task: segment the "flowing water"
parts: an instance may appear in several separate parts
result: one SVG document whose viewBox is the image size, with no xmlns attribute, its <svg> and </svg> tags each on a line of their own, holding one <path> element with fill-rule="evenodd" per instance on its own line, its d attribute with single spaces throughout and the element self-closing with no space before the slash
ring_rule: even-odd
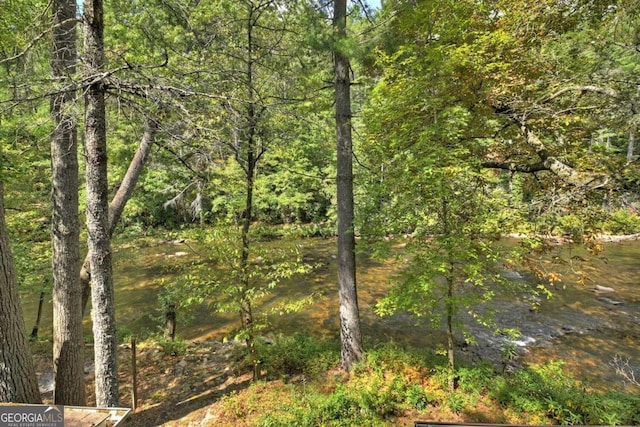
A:
<svg viewBox="0 0 640 427">
<path fill-rule="evenodd" d="M 538 310 L 532 310 L 531 301 L 524 296 L 496 298 L 490 306 L 497 310 L 496 320 L 500 326 L 520 329 L 521 337 L 514 338 L 498 335 L 469 321 L 466 328 L 478 339 L 476 343 L 464 348 L 461 355 L 471 359 L 486 359 L 499 362 L 505 343 L 515 346 L 521 356 L 518 363 L 534 363 L 561 359 L 575 376 L 588 379 L 598 386 L 621 390 L 625 386 L 613 363 L 615 358 L 640 375 L 640 285 L 638 281 L 640 269 L 640 241 L 607 244 L 602 257 L 584 262 L 546 266 L 563 273 L 563 280 L 552 288 L 553 298 L 538 300 Z M 157 298 L 164 280 L 175 278 L 175 270 L 169 266 L 198 261 L 199 257 L 185 242 L 165 242 L 146 247 L 122 247 L 115 251 L 116 312 L 119 329 L 138 334 L 157 331 L 161 314 Z M 268 242 L 267 245 L 298 245 L 306 263 L 317 266 L 312 273 L 287 280 L 266 297 L 257 310 L 264 313 L 286 300 L 316 295 L 315 302 L 296 313 L 283 315 L 271 314 L 265 335 L 299 332 L 324 336 L 336 336 L 338 329 L 338 305 L 336 287 L 337 262 L 335 239 L 316 239 L 281 242 Z M 398 269 L 399 261 L 392 259 L 380 260 L 358 255 L 358 294 L 363 334 L 368 345 L 390 340 L 416 348 L 430 348 L 445 342 L 442 331 L 435 331 L 428 325 L 417 325 L 414 318 L 402 314 L 381 318 L 373 312 L 373 307 L 389 288 L 389 280 Z M 182 323 L 179 312 L 178 336 L 189 340 L 230 339 L 238 326 L 237 314 L 219 314 L 204 306 L 195 310 L 188 324 Z M 558 247 L 565 259 L 587 259 L 588 255 L 578 250 L 569 254 L 567 247 Z M 512 280 L 530 283 L 534 280 L 522 272 L 504 272 Z M 50 335 L 51 313 L 49 309 L 42 321 L 42 335 Z M 26 302 L 27 328 L 33 320 L 35 303 Z M 579 284 L 578 268 L 590 278 L 586 284 Z M 611 288 L 610 292 L 594 292 L 596 286 Z M 90 325 L 86 322 L 86 333 L 90 335 Z"/>
</svg>

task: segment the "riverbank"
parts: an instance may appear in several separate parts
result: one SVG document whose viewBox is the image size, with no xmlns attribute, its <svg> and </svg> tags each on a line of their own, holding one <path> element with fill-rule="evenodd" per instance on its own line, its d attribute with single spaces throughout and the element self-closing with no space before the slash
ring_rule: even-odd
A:
<svg viewBox="0 0 640 427">
<path fill-rule="evenodd" d="M 386 350 L 383 366 L 369 364 L 348 377 L 337 371 L 337 349 L 318 355 L 306 347 L 291 347 L 278 356 L 281 366 L 303 366 L 292 374 L 286 369 L 264 369 L 271 380 L 254 384 L 236 351 L 225 357 L 217 346 L 237 328 L 237 316 L 222 317 L 206 306 L 192 315 L 180 311 L 178 336 L 188 339 L 174 357 L 149 338 L 139 357 L 141 386 L 140 407 L 134 414 L 132 426 L 173 425 L 226 425 L 274 425 L 294 424 L 286 416 L 288 407 L 294 415 L 320 424 L 341 425 L 333 416 L 360 424 L 411 424 L 414 419 L 434 419 L 456 422 L 552 423 L 541 409 L 517 412 L 500 393 L 519 385 L 497 385 L 499 381 L 525 381 L 518 374 L 541 378 L 546 374 L 530 370 L 553 360 L 566 360 L 566 364 L 556 369 L 580 379 L 598 376 L 598 385 L 588 382 L 590 389 L 612 394 L 622 389 L 624 378 L 615 375 L 614 356 L 627 354 L 634 370 L 638 363 L 637 331 L 640 324 L 640 287 L 636 286 L 639 245 L 632 241 L 612 245 L 596 263 L 582 263 L 582 249 L 571 248 L 568 264 L 554 263 L 555 252 L 543 260 L 545 269 L 563 269 L 563 280 L 549 287 L 555 297 L 532 302 L 524 296 L 495 299 L 498 320 L 503 326 L 520 328 L 521 337 L 512 338 L 472 329 L 479 341 L 459 350 L 470 362 L 461 368 L 462 376 L 485 377 L 487 384 L 465 379 L 481 391 L 477 401 L 466 401 L 472 390 L 450 395 L 442 386 L 442 356 L 435 354 L 444 341 L 441 332 L 404 314 L 381 318 L 372 309 L 389 287 L 389 281 L 398 270 L 398 259 L 377 259 L 360 252 L 358 256 L 359 298 L 365 343 L 375 360 L 381 359 L 381 349 L 395 341 L 396 350 Z M 277 334 L 293 338 L 298 330 L 315 337 L 325 337 L 337 348 L 338 322 L 335 301 L 335 240 L 315 238 L 307 239 L 272 240 L 261 243 L 270 250 L 296 246 L 301 257 L 316 266 L 311 274 L 299 276 L 276 287 L 266 302 L 256 308 L 271 315 L 267 333 L 275 344 L 268 349 L 282 348 Z M 116 247 L 116 298 L 119 335 L 154 336 L 149 331 L 157 330 L 157 296 L 163 284 L 192 274 L 203 250 L 195 241 L 187 240 L 193 251 L 179 238 L 169 242 L 156 240 L 132 241 Z M 296 313 L 276 315 L 270 310 L 280 302 L 313 294 L 315 302 Z M 130 398 L 130 355 L 125 345 L 121 350 L 121 377 L 123 404 Z M 507 340 L 512 340 L 520 359 L 506 366 L 504 378 L 500 363 Z M 616 290 L 606 297 L 624 304 L 614 305 L 601 301 L 594 291 L 597 285 Z M 300 364 L 301 353 L 332 362 L 326 365 Z M 523 271 L 510 273 L 512 279 L 535 286 L 536 281 Z M 380 407 L 381 416 L 369 406 L 381 400 L 393 402 L 390 407 Z M 579 285 L 580 272 L 588 274 L 589 281 Z M 396 373 L 407 370 L 411 375 L 397 379 Z M 415 409 L 420 401 L 428 401 L 426 409 Z M 560 245 L 552 251 L 564 251 L 569 247 Z M 497 362 L 489 370 L 486 360 Z M 359 419 L 363 413 L 372 418 Z"/>
<path fill-rule="evenodd" d="M 379 345 L 365 353 L 363 360 L 349 375 L 338 369 L 339 351 L 337 342 L 294 335 L 277 337 L 271 344 L 261 346 L 263 380 L 252 383 L 251 367 L 244 360 L 244 345 L 216 341 L 177 343 L 172 347 L 162 347 L 152 341 L 142 342 L 136 355 L 138 379 L 137 395 L 138 407 L 132 412 L 126 425 L 138 427 L 173 426 L 288 426 L 412 425 L 417 420 L 464 423 L 557 424 L 640 424 L 640 401 L 637 393 L 607 392 L 591 389 L 587 394 L 588 385 L 564 375 L 561 363 L 551 363 L 502 372 L 482 363 L 459 367 L 459 388 L 453 392 L 447 390 L 446 359 L 429 351 L 419 352 L 404 350 L 392 343 Z M 121 406 L 132 406 L 132 354 L 130 345 L 122 344 L 119 349 Z M 89 366 L 87 377 L 89 404 L 93 404 L 93 377 Z M 92 359 L 91 348 L 87 346 L 87 361 Z"/>
<path fill-rule="evenodd" d="M 456 338 L 461 357 L 471 362 L 490 361 L 499 367 L 505 350 L 514 351 L 525 361 L 565 360 L 571 373 L 579 378 L 586 378 L 604 388 L 619 388 L 621 381 L 612 362 L 617 355 L 627 357 L 635 369 L 640 369 L 640 349 L 637 344 L 640 321 L 640 288 L 637 284 L 637 261 L 640 251 L 637 241 L 625 241 L 606 247 L 602 257 L 593 257 L 577 245 L 573 247 L 560 245 L 540 259 L 539 268 L 562 273 L 562 281 L 545 286 L 552 296 L 549 300 L 544 294 L 532 298 L 527 290 L 541 285 L 538 279 L 525 271 L 504 271 L 522 293 L 495 296 L 492 302 L 481 303 L 484 308 L 495 311 L 495 320 L 499 327 L 520 331 L 519 337 L 496 334 L 494 328 L 485 328 L 471 318 L 463 317 L 464 327 L 475 342 L 466 342 L 461 328 Z M 180 283 L 185 276 L 199 281 L 201 255 L 207 252 L 193 239 L 185 239 L 186 235 L 172 235 L 170 241 L 153 238 L 124 241 L 114 247 L 115 257 L 116 312 L 120 336 L 135 335 L 142 339 L 158 334 L 162 313 L 158 297 L 166 284 Z M 339 327 L 335 297 L 335 281 L 337 266 L 334 240 L 329 238 L 287 239 L 260 242 L 268 251 L 297 248 L 301 258 L 315 266 L 313 272 L 284 281 L 254 307 L 270 321 L 264 335 L 304 333 L 311 336 L 337 338 Z M 417 351 L 434 349 L 447 343 L 443 330 L 429 323 L 416 324 L 416 319 L 404 313 L 381 318 L 374 311 L 375 303 L 385 295 L 402 262 L 390 255 L 385 260 L 360 253 L 357 261 L 360 311 L 363 332 L 368 348 L 391 341 Z M 220 313 L 204 305 L 188 310 L 182 307 L 178 314 L 178 336 L 190 342 L 231 340 L 238 325 L 237 315 Z M 299 312 L 279 314 L 273 310 L 290 300 L 301 300 L 313 297 L 313 303 L 302 307 Z M 40 336 L 50 339 L 50 310 L 45 309 Z M 24 312 L 33 316 L 38 303 L 35 299 Z M 613 289 L 611 293 L 599 294 L 594 291 L 598 286 Z M 91 324 L 85 321 L 85 336 L 91 336 Z M 399 255 L 404 249 L 392 249 Z"/>
<path fill-rule="evenodd" d="M 640 233 L 636 233 L 634 234 L 617 235 L 603 234 L 596 234 L 591 237 L 596 241 L 600 243 L 614 243 L 630 241 L 640 240 Z M 565 243 L 572 242 L 571 238 L 565 235 L 540 235 L 532 235 L 541 238 L 554 243 Z M 531 234 L 515 233 L 509 233 L 502 236 L 506 238 L 521 239 L 532 237 Z"/>
</svg>

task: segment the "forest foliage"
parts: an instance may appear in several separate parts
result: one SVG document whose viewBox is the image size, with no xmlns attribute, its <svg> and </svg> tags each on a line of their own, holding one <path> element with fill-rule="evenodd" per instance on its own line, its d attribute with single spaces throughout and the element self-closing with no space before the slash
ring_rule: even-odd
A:
<svg viewBox="0 0 640 427">
<path fill-rule="evenodd" d="M 350 59 L 356 233 L 372 251 L 385 250 L 387 240 L 407 235 L 411 260 L 376 309 L 382 316 L 405 310 L 421 318 L 439 311 L 451 331 L 459 309 L 492 297 L 501 281 L 499 265 L 527 265 L 546 284 L 558 279 L 537 269 L 526 255 L 545 247 L 536 240 L 508 253 L 498 242 L 503 234 L 557 235 L 599 251 L 591 236 L 601 233 L 627 234 L 640 232 L 639 170 L 636 143 L 640 121 L 640 5 L 634 0 L 513 1 L 491 0 L 386 1 L 378 11 L 354 1 L 348 12 L 348 37 L 339 37 L 332 25 L 329 5 L 315 0 L 113 1 L 105 3 L 105 64 L 99 79 L 106 92 L 109 192 L 114 195 L 150 119 L 158 124 L 158 135 L 143 174 L 118 226 L 118 232 L 138 237 L 152 230 L 196 229 L 201 244 L 214 248 L 197 267 L 205 271 L 215 265 L 229 272 L 225 282 L 187 277 L 179 283 L 166 283 L 160 298 L 166 312 L 213 300 L 215 310 L 240 313 L 242 328 L 238 337 L 252 342 L 264 326 L 253 305 L 286 277 L 310 270 L 293 250 L 291 256 L 257 252 L 261 226 L 311 224 L 312 235 L 336 234 L 336 160 L 332 61 L 335 51 Z M 39 0 L 0 1 L 0 180 L 4 182 L 8 227 L 15 253 L 21 291 L 35 294 L 49 284 L 51 187 L 49 96 L 69 90 L 50 76 L 50 4 Z M 80 71 L 73 78 L 78 101 L 66 111 L 83 128 L 81 94 L 90 84 Z M 449 376 L 454 371 L 453 341 L 449 341 Z M 81 185 L 81 213 L 86 209 L 86 187 Z"/>
<path fill-rule="evenodd" d="M 495 207 L 505 219 L 516 216 L 506 229 L 566 232 L 569 227 L 560 221 L 568 212 L 578 216 L 584 231 L 633 231 L 634 219 L 624 220 L 620 210 L 635 213 L 636 154 L 627 150 L 637 128 L 637 5 L 633 2 L 504 2 L 418 2 L 388 1 L 382 10 L 366 12 L 356 4 L 350 15 L 353 28 L 344 48 L 353 57 L 356 182 L 361 222 L 374 210 L 419 215 L 402 208 L 400 203 L 423 200 L 416 209 L 428 209 L 432 195 L 443 189 L 429 174 L 472 174 L 486 182 L 461 191 L 466 195 L 483 193 L 496 204 L 508 200 L 507 208 Z M 110 2 L 107 6 L 105 84 L 108 91 L 109 175 L 114 191 L 142 132 L 145 114 L 160 119 L 162 131 L 144 177 L 125 214 L 123 226 L 175 226 L 197 222 L 239 221 L 242 214 L 241 164 L 231 160 L 244 154 L 235 151 L 247 105 L 243 31 L 246 5 L 260 2 L 173 3 Z M 256 46 L 255 105 L 261 111 L 257 142 L 263 157 L 256 175 L 255 220 L 267 223 L 331 222 L 335 197 L 331 185 L 334 174 L 330 51 L 331 37 L 326 10 L 312 2 L 294 1 L 285 3 L 266 2 L 254 35 Z M 48 77 L 46 4 L 34 3 L 18 8 L 3 2 L 2 57 L 3 119 L 3 172 L 16 213 L 16 227 L 46 217 L 48 188 L 47 138 L 51 130 L 45 96 L 56 89 Z M 410 217 L 389 216 L 376 232 L 413 232 L 416 224 Z M 591 208 L 570 212 L 577 203 Z M 429 189 L 412 180 L 433 183 Z"/>
</svg>

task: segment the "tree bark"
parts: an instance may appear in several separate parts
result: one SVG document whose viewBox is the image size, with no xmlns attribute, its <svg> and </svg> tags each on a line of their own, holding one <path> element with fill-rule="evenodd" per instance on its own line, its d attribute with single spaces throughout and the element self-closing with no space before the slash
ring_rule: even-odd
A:
<svg viewBox="0 0 640 427">
<path fill-rule="evenodd" d="M 53 132 L 51 153 L 53 182 L 52 195 L 53 208 L 52 217 L 52 228 L 53 314 L 53 332 L 54 336 L 53 355 L 55 379 L 54 403 L 59 404 L 82 406 L 86 404 L 86 394 L 84 376 L 84 348 L 82 338 L 81 290 L 79 282 L 80 259 L 79 251 L 78 180 L 77 136 L 76 119 L 70 113 L 75 93 L 70 89 L 77 59 L 76 48 L 76 0 L 53 0 L 53 15 L 52 77 L 61 86 L 61 91 L 51 97 L 51 113 L 55 127 Z"/>
<path fill-rule="evenodd" d="M 122 180 L 116 193 L 109 206 L 109 236 L 112 236 L 123 211 L 134 190 L 138 180 L 155 140 L 158 127 L 157 121 L 147 117 L 144 133 L 138 149 L 135 154 Z M 82 297 L 82 313 L 86 311 L 87 304 L 91 294 L 91 284 L 90 261 L 89 253 L 87 255 L 82 266 L 80 274 L 80 282 L 83 290 Z"/>
<path fill-rule="evenodd" d="M 171 341 L 175 340 L 177 324 L 177 318 L 176 307 L 174 303 L 169 303 L 165 311 L 165 315 L 164 334 L 165 339 L 169 339 Z"/>
<path fill-rule="evenodd" d="M 22 310 L 20 303 L 14 263 L 7 236 L 7 231 L 5 221 L 3 184 L 0 180 L 0 402 L 37 403 L 41 403 L 35 369 L 28 342 Z"/>
<path fill-rule="evenodd" d="M 349 371 L 354 362 L 360 360 L 363 353 L 357 296 L 355 252 L 353 182 L 352 159 L 351 109 L 350 90 L 350 67 L 349 60 L 337 46 L 334 50 L 334 57 L 337 151 L 337 206 L 338 228 L 338 281 L 341 336 L 341 363 L 344 369 Z M 334 0 L 334 24 L 337 42 L 346 38 L 346 30 L 347 0 Z"/>
<path fill-rule="evenodd" d="M 95 383 L 96 405 L 102 407 L 113 407 L 119 405 L 117 361 L 117 346 L 112 265 L 112 257 L 110 245 L 107 170 L 107 153 L 105 107 L 105 91 L 102 80 L 94 77 L 103 73 L 103 54 L 104 50 L 103 33 L 104 28 L 102 0 L 84 0 L 84 38 L 85 80 L 91 82 L 85 91 L 85 141 L 87 204 L 86 215 L 91 276 L 92 280 L 92 303 L 95 367 Z"/>
<path fill-rule="evenodd" d="M 536 153 L 546 168 L 559 177 L 572 184 L 582 184 L 581 175 L 573 168 L 550 154 L 545 145 L 540 139 L 535 132 L 528 127 L 525 123 L 521 123 L 521 131 L 527 143 Z"/>
</svg>

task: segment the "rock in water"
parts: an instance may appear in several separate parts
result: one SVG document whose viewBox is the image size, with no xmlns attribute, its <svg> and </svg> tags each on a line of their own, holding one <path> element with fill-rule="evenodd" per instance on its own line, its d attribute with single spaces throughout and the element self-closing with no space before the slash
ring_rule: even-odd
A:
<svg viewBox="0 0 640 427">
<path fill-rule="evenodd" d="M 610 287 L 600 286 L 602 285 L 596 285 L 593 291 L 597 293 L 608 293 L 615 292 L 615 289 Z"/>
<path fill-rule="evenodd" d="M 609 298 L 605 297 L 598 297 L 597 300 L 608 304 L 615 305 L 623 305 L 624 303 L 623 301 L 619 301 L 613 300 Z"/>
</svg>

